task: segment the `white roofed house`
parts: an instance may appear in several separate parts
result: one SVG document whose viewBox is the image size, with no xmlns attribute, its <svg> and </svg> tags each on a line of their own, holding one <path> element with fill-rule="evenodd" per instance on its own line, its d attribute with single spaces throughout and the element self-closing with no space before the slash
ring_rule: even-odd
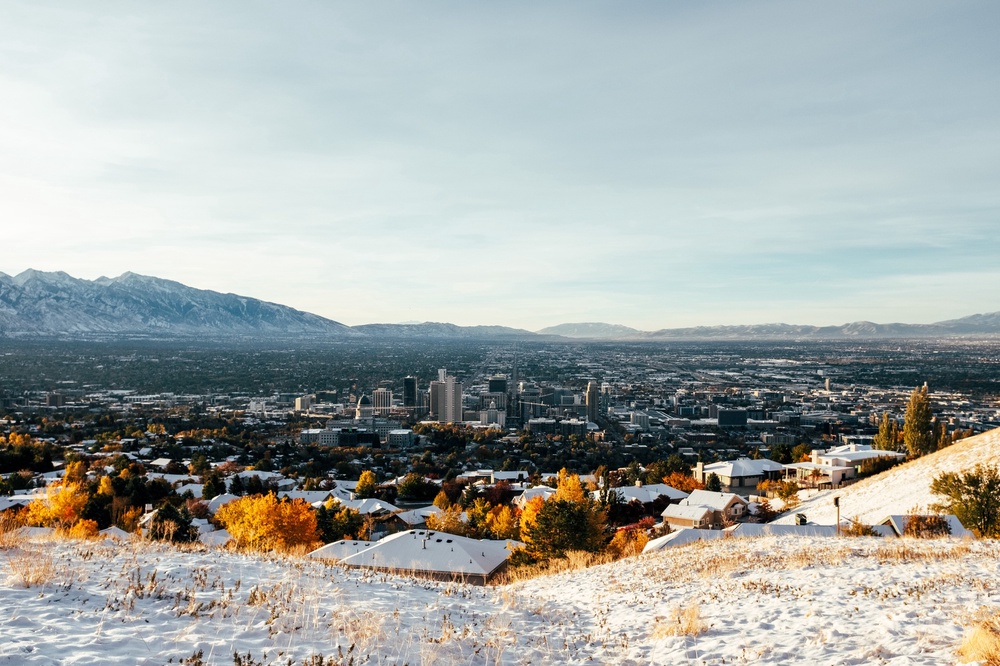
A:
<svg viewBox="0 0 1000 666">
<path fill-rule="evenodd" d="M 478 540 L 446 533 L 423 530 L 410 530 L 392 535 L 339 560 L 342 566 L 367 568 L 407 575 L 413 575 L 443 580 L 460 580 L 474 584 L 485 584 L 504 569 L 512 548 L 523 545 L 513 541 Z M 342 555 L 349 548 L 340 546 L 332 556 Z"/>
<path fill-rule="evenodd" d="M 737 521 L 748 513 L 748 501 L 733 493 L 726 493 L 701 490 L 694 490 L 689 496 L 678 503 L 667 506 L 661 514 L 665 523 L 673 529 L 688 528 L 711 529 L 721 529 L 727 525 Z"/>
<path fill-rule="evenodd" d="M 800 486 L 808 486 L 822 488 L 838 488 L 845 482 L 857 477 L 860 466 L 867 461 L 882 458 L 905 459 L 906 454 L 894 451 L 875 449 L 865 444 L 851 444 L 846 446 L 835 447 L 825 451 L 813 450 L 810 462 L 795 463 L 785 466 L 789 477 L 793 476 Z"/>
<path fill-rule="evenodd" d="M 637 484 L 633 486 L 623 486 L 610 489 L 618 493 L 621 499 L 626 503 L 636 499 L 644 504 L 651 503 L 662 497 L 673 503 L 678 502 L 688 497 L 688 493 L 683 492 L 665 484 Z M 591 494 L 595 499 L 599 499 L 601 491 L 595 489 Z"/>
<path fill-rule="evenodd" d="M 768 459 L 739 458 L 732 461 L 727 461 L 709 464 L 697 463 L 694 472 L 695 479 L 704 484 L 709 476 L 714 473 L 720 479 L 723 492 L 740 493 L 746 495 L 756 490 L 758 483 L 767 480 L 780 480 L 784 474 L 784 465 Z"/>
</svg>

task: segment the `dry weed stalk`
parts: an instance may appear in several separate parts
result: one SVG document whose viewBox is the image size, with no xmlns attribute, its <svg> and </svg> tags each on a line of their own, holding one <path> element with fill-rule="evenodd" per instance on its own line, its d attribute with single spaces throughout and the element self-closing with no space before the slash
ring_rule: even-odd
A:
<svg viewBox="0 0 1000 666">
<path fill-rule="evenodd" d="M 52 556 L 44 552 L 22 551 L 8 557 L 9 567 L 15 581 L 25 588 L 48 584 L 55 578 L 56 568 Z"/>
<path fill-rule="evenodd" d="M 18 547 L 23 543 L 24 539 L 23 535 L 19 529 L 25 525 L 24 516 L 26 512 L 9 510 L 0 513 L 0 550 L 7 550 Z"/>
<path fill-rule="evenodd" d="M 655 640 L 676 636 L 698 636 L 708 629 L 701 618 L 700 605 L 692 599 L 685 607 L 678 606 L 673 608 L 669 617 L 657 616 L 654 620 L 653 628 L 651 632 L 651 638 Z"/>
<path fill-rule="evenodd" d="M 967 661 L 975 661 L 984 666 L 1000 666 L 1000 610 L 983 608 L 973 620 L 974 624 L 966 633 L 964 640 L 958 651 L 960 656 Z"/>
</svg>

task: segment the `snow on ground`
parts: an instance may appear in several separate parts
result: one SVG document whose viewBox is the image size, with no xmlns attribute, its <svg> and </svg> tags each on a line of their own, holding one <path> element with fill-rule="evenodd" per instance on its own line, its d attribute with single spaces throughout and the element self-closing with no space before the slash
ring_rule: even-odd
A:
<svg viewBox="0 0 1000 666">
<path fill-rule="evenodd" d="M 831 498 L 840 496 L 841 519 L 856 518 L 867 524 L 876 524 L 892 514 L 903 515 L 914 509 L 924 509 L 941 499 L 930 493 L 931 480 L 944 472 L 967 472 L 978 463 L 995 464 L 1000 457 L 1000 428 L 960 441 L 949 447 L 902 465 L 839 490 L 822 492 L 805 500 L 794 511 L 780 517 L 773 522 L 780 524 L 794 524 L 794 513 L 803 513 L 811 523 L 836 525 L 836 509 Z"/>
<path fill-rule="evenodd" d="M 308 559 L 259 557 L 218 550 L 177 550 L 157 544 L 26 540 L 0 553 L 0 664 L 175 664 L 201 650 L 205 664 L 233 664 L 233 652 L 250 653 L 257 663 L 298 663 L 314 654 L 351 656 L 356 664 L 952 664 L 968 618 L 983 605 L 1000 605 L 1000 542 L 763 537 L 719 539 L 589 569 L 497 587 L 479 587 L 345 569 Z M 698 608 L 705 630 L 698 635 L 675 635 L 674 610 Z M 44 581 L 25 589 L 22 578 L 34 569 Z"/>
</svg>

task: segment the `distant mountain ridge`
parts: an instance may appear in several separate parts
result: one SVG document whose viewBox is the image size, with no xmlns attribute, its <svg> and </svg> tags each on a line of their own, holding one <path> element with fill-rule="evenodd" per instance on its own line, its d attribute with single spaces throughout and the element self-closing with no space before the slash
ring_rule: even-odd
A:
<svg viewBox="0 0 1000 666">
<path fill-rule="evenodd" d="M 583 322 L 581 323 L 566 323 L 541 329 L 536 333 L 547 335 L 556 335 L 571 338 L 598 339 L 624 339 L 642 335 L 641 331 L 624 325 L 599 322 Z"/>
<path fill-rule="evenodd" d="M 14 277 L 0 273 L 0 332 L 8 336 L 49 335 L 65 335 L 72 336 L 129 334 L 195 336 L 351 335 L 350 328 L 338 322 L 280 305 L 242 296 L 192 288 L 177 282 L 128 272 L 116 278 L 102 277 L 92 281 L 75 278 L 63 272 L 44 272 L 29 269 Z"/>
<path fill-rule="evenodd" d="M 243 296 L 193 288 L 174 281 L 127 272 L 115 278 L 79 279 L 62 272 L 46 272 L 29 269 L 13 277 L 0 272 L 0 337 L 65 337 L 118 336 L 248 338 L 261 339 L 285 337 L 324 339 L 333 338 L 373 338 L 479 340 L 589 340 L 656 341 L 679 340 L 821 340 L 1000 335 L 1000 311 L 929 324 L 878 324 L 864 321 L 825 327 L 777 323 L 758 325 L 675 328 L 647 332 L 617 324 L 591 322 L 559 324 L 536 332 L 502 326 L 460 326 L 448 323 L 369 324 L 350 327 L 339 322 L 282 305 Z"/>
</svg>

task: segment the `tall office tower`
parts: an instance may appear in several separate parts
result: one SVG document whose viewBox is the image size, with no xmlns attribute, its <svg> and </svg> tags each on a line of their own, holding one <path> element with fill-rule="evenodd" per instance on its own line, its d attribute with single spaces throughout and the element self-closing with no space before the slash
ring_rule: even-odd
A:
<svg viewBox="0 0 1000 666">
<path fill-rule="evenodd" d="M 463 387 L 462 383 L 458 382 L 454 376 L 446 376 L 443 388 L 440 406 L 440 413 L 438 420 L 444 422 L 456 423 L 463 421 L 463 414 L 462 395 Z"/>
<path fill-rule="evenodd" d="M 596 382 L 592 381 L 587 384 L 585 399 L 586 397 L 586 409 L 588 421 L 596 421 L 599 411 L 600 397 L 599 388 Z"/>
<path fill-rule="evenodd" d="M 459 422 L 463 420 L 462 399 L 463 385 L 454 376 L 446 375 L 444 381 L 433 381 L 430 385 L 430 408 L 431 416 L 440 422 Z"/>
<path fill-rule="evenodd" d="M 440 381 L 431 381 L 429 387 L 429 415 L 431 419 L 440 420 L 441 410 L 441 405 L 443 400 L 444 382 Z"/>
<path fill-rule="evenodd" d="M 403 379 L 403 407 L 412 413 L 418 405 L 417 398 L 418 392 L 417 381 L 416 377 L 408 376 Z"/>
<path fill-rule="evenodd" d="M 438 381 L 442 383 L 446 382 L 446 378 L 447 374 L 446 369 L 442 368 L 438 370 Z"/>
<path fill-rule="evenodd" d="M 507 381 L 506 377 L 500 376 L 493 376 L 488 381 L 488 393 L 507 393 Z"/>
<path fill-rule="evenodd" d="M 377 416 L 386 416 L 390 413 L 392 405 L 392 392 L 385 388 L 378 388 L 373 392 L 372 396 L 373 414 Z"/>
</svg>

